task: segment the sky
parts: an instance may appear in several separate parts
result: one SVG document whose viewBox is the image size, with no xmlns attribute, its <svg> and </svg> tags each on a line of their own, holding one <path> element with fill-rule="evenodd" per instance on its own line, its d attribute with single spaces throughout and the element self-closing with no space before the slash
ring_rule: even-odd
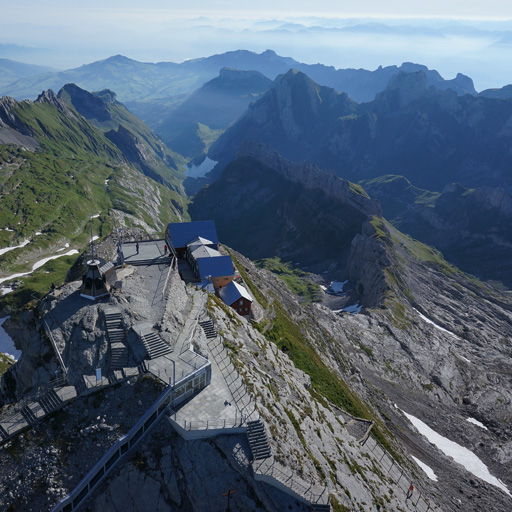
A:
<svg viewBox="0 0 512 512">
<path fill-rule="evenodd" d="M 319 16 L 358 17 L 443 17 L 512 18 L 512 3 L 501 0 L 434 0 L 427 2 L 412 2 L 408 0 L 391 0 L 387 2 L 380 0 L 360 0 L 356 2 L 344 0 L 318 0 L 314 2 L 301 0 L 259 0 L 258 2 L 238 0 L 190 0 L 179 7 L 172 7 L 179 2 L 164 0 L 89 0 L 80 7 L 74 2 L 59 0 L 25 0 L 21 2 L 13 2 L 9 0 L 2 0 L 2 18 L 7 19 L 14 15 L 19 15 L 39 21 L 43 18 L 54 19 L 72 12 L 87 12 L 95 16 L 111 11 L 119 11 L 138 10 L 143 11 L 149 16 L 158 16 L 158 11 L 165 11 L 164 16 L 178 17 L 199 16 L 224 16 L 229 17 L 246 16 L 256 18 L 264 17 L 300 15 Z"/>
<path fill-rule="evenodd" d="M 499 87 L 512 82 L 512 77 L 504 63 L 510 61 L 512 45 L 512 3 L 501 0 L 432 0 L 428 2 L 361 0 L 357 2 L 342 0 L 279 0 L 239 1 L 225 0 L 192 0 L 177 7 L 174 0 L 90 0 L 86 3 L 57 0 L 26 0 L 19 2 L 0 0 L 0 58 L 67 69 L 119 54 L 138 60 L 150 62 L 165 61 L 177 62 L 232 50 L 245 49 L 259 52 L 269 49 L 302 62 L 313 63 L 319 62 L 339 68 L 353 67 L 370 69 L 409 61 L 420 63 L 437 70 L 446 78 L 453 78 L 459 71 L 472 77 L 478 90 L 489 87 Z"/>
</svg>

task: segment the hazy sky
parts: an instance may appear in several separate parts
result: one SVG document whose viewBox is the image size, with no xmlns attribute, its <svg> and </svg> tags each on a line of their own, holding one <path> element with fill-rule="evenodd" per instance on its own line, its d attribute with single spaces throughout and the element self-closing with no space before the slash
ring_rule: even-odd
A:
<svg viewBox="0 0 512 512">
<path fill-rule="evenodd" d="M 280 54 L 307 63 L 319 62 L 339 68 L 358 67 L 369 69 L 410 61 L 420 63 L 437 70 L 447 78 L 453 78 L 458 71 L 473 77 L 478 89 L 512 83 L 512 76 L 507 65 L 512 59 L 512 3 L 504 0 L 432 0 L 428 2 L 367 0 L 352 1 L 340 0 L 261 0 L 248 2 L 228 0 L 195 0 L 179 3 L 187 7 L 172 7 L 178 3 L 174 0 L 90 0 L 79 3 L 73 0 L 22 0 L 0 0 L 0 57 L 66 69 L 120 54 L 141 61 L 180 61 L 238 49 L 245 49 L 260 52 L 270 48 Z"/>
<path fill-rule="evenodd" d="M 110 9 L 118 10 L 139 9 L 146 12 L 150 11 L 163 10 L 166 16 L 235 16 L 239 15 L 259 17 L 288 16 L 307 14 L 311 15 L 353 17 L 365 16 L 376 17 L 390 16 L 447 17 L 512 18 L 512 3 L 505 0 L 430 0 L 426 2 L 416 2 L 409 0 L 391 0 L 387 2 L 380 0 L 360 0 L 356 2 L 344 0 L 317 0 L 313 2 L 301 0 L 264 0 L 245 2 L 238 0 L 189 0 L 184 7 L 176 7 L 177 2 L 173 0 L 89 0 L 80 7 L 75 2 L 59 0 L 23 0 L 23 2 L 14 2 L 10 0 L 2 0 L 2 18 L 7 19 L 14 13 L 20 13 L 25 17 L 31 17 L 31 10 L 36 16 L 36 20 L 41 20 L 41 16 L 57 17 L 70 12 L 86 11 L 96 16 Z"/>
</svg>

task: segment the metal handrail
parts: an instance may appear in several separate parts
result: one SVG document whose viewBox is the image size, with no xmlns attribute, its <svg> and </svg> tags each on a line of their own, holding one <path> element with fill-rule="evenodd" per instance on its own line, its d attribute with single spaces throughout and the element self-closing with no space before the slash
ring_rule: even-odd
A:
<svg viewBox="0 0 512 512">
<path fill-rule="evenodd" d="M 61 355 L 57 347 L 55 340 L 48 324 L 46 320 L 45 316 L 41 317 L 45 328 L 45 332 L 46 332 L 49 338 L 53 348 L 57 356 L 57 358 L 62 369 L 64 377 L 67 377 L 67 369 L 65 365 Z"/>
<path fill-rule="evenodd" d="M 239 428 L 244 426 L 247 422 L 247 415 L 240 415 L 240 418 L 237 417 L 239 411 L 235 410 L 235 419 L 225 419 L 191 420 L 187 420 L 181 415 L 175 411 L 171 410 L 169 413 L 169 417 L 173 419 L 173 421 L 186 431 L 213 430 Z"/>
<path fill-rule="evenodd" d="M 174 271 L 175 270 L 174 263 L 176 260 L 177 259 L 173 259 L 173 263 L 170 265 L 164 284 L 162 291 L 162 299 L 164 298 L 165 294 L 165 292 L 170 276 Z"/>
</svg>

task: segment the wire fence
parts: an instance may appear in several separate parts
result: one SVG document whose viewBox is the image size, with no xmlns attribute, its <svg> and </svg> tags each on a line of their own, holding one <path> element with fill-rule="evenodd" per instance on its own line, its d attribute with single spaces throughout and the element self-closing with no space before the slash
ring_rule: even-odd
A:
<svg viewBox="0 0 512 512">
<path fill-rule="evenodd" d="M 429 498 L 423 494 L 416 484 L 413 484 L 415 489 L 411 492 L 410 487 L 413 480 L 378 441 L 374 437 L 370 435 L 363 444 L 366 449 L 372 453 L 383 469 L 386 473 L 405 494 L 406 496 L 405 500 L 410 503 L 414 510 L 419 512 L 442 511 L 439 507 L 430 502 Z"/>
<path fill-rule="evenodd" d="M 259 414 L 255 418 L 256 406 L 253 402 L 243 379 L 239 374 L 231 360 L 229 353 L 223 343 L 221 335 L 217 335 L 217 337 L 208 339 L 208 347 L 229 389 L 237 407 L 241 414 L 252 420 L 259 418 Z"/>
<path fill-rule="evenodd" d="M 272 479 L 282 484 L 283 486 L 302 498 L 302 500 L 311 505 L 327 505 L 330 501 L 329 491 L 327 486 L 319 486 L 312 483 L 308 483 L 297 476 L 290 470 L 281 466 L 272 458 L 270 463 L 267 459 L 253 464 L 256 479 L 259 480 L 265 479 L 268 483 L 272 482 L 267 479 Z"/>
</svg>

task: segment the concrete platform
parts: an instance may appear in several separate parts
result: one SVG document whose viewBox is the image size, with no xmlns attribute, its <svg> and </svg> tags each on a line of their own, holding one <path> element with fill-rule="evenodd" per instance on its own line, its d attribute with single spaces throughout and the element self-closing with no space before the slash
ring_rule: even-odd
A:
<svg viewBox="0 0 512 512">
<path fill-rule="evenodd" d="M 184 418 L 191 422 L 198 421 L 203 422 L 209 420 L 227 420 L 233 424 L 237 422 L 241 419 L 241 415 L 237 408 L 232 395 L 217 365 L 214 360 L 210 360 L 212 371 L 211 383 L 178 409 L 177 412 Z"/>
<path fill-rule="evenodd" d="M 161 240 L 139 241 L 139 254 L 136 249 L 137 243 L 135 242 L 130 242 L 122 244 L 122 248 L 125 264 L 127 264 L 144 261 L 153 261 L 158 264 L 158 260 L 169 256 L 169 250 L 165 256 L 164 250 L 165 240 Z"/>
</svg>

